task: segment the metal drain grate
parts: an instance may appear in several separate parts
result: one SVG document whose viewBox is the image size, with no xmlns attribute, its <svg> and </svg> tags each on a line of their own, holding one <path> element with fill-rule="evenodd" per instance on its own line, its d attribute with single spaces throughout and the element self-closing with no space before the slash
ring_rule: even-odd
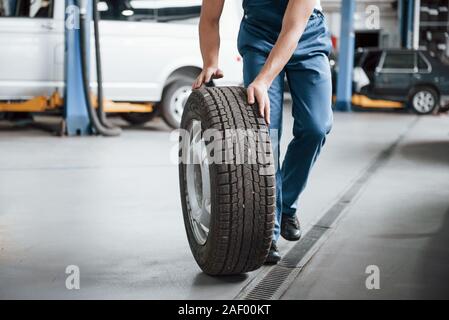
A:
<svg viewBox="0 0 449 320">
<path fill-rule="evenodd" d="M 329 228 L 325 228 L 316 225 L 311 228 L 298 244 L 294 246 L 282 260 L 278 265 L 289 268 L 294 268 L 298 267 L 300 262 L 306 255 L 310 250 L 327 230 Z"/>
<path fill-rule="evenodd" d="M 267 274 L 265 278 L 254 287 L 254 289 L 249 292 L 244 298 L 246 300 L 268 300 L 272 298 L 273 294 L 280 288 L 284 281 L 291 273 L 293 269 L 280 266 L 276 266 Z"/>
<path fill-rule="evenodd" d="M 253 300 L 268 300 L 280 298 L 305 265 L 319 249 L 318 241 L 324 242 L 323 236 L 331 227 L 341 214 L 360 192 L 363 187 L 369 180 L 390 158 L 398 145 L 409 131 L 414 127 L 418 120 L 417 117 L 396 140 L 387 148 L 380 153 L 372 163 L 338 200 L 320 219 L 283 258 L 278 265 L 274 266 L 264 277 L 254 284 L 250 284 L 246 287 L 237 295 L 236 299 Z"/>
</svg>

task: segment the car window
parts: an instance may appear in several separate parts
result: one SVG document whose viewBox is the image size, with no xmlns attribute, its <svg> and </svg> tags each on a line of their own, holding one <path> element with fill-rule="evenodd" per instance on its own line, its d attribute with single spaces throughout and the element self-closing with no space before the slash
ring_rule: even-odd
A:
<svg viewBox="0 0 449 320">
<path fill-rule="evenodd" d="M 354 56 L 354 66 L 359 66 L 361 61 L 362 55 L 363 57 L 363 52 L 356 52 Z"/>
<path fill-rule="evenodd" d="M 382 69 L 400 69 L 413 70 L 415 67 L 415 53 L 411 52 L 398 53 L 394 52 L 387 52 Z"/>
<path fill-rule="evenodd" d="M 99 8 L 101 19 L 106 20 L 135 21 L 151 21 L 169 23 L 192 24 L 197 24 L 200 15 L 201 7 L 201 0 L 138 0 L 126 1 L 108 0 L 99 2 Z"/>
<path fill-rule="evenodd" d="M 382 53 L 382 51 L 369 51 L 365 55 L 361 64 L 364 71 L 368 74 L 374 73 L 377 66 L 378 66 Z"/>
<path fill-rule="evenodd" d="M 0 0 L 0 17 L 17 17 L 40 18 L 52 18 L 53 14 L 53 1 L 49 0 L 20 0 L 14 1 L 4 0 Z"/>
<path fill-rule="evenodd" d="M 418 69 L 421 71 L 425 71 L 429 70 L 429 66 L 428 64 L 421 55 L 422 54 L 418 54 Z"/>
</svg>

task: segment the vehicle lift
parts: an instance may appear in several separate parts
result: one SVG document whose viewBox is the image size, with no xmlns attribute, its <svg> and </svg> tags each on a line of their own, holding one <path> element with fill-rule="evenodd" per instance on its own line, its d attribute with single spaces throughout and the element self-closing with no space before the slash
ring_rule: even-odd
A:
<svg viewBox="0 0 449 320">
<path fill-rule="evenodd" d="M 63 120 L 58 130 L 60 135 L 77 136 L 90 135 L 94 134 L 106 136 L 115 136 L 120 135 L 121 129 L 112 125 L 107 121 L 105 113 L 143 112 L 153 112 L 154 107 L 152 103 L 142 103 L 144 104 L 115 102 L 103 99 L 103 93 L 100 44 L 99 37 L 99 14 L 97 10 L 97 0 L 65 0 L 65 18 L 64 22 L 65 38 L 65 79 L 64 100 L 56 90 L 50 97 L 41 96 L 22 102 L 14 102 L 0 103 L 0 112 L 9 112 L 42 113 L 58 111 L 62 114 Z M 90 67 L 91 25 L 94 26 L 97 80 L 98 86 L 97 98 L 92 94 L 90 88 Z"/>
</svg>

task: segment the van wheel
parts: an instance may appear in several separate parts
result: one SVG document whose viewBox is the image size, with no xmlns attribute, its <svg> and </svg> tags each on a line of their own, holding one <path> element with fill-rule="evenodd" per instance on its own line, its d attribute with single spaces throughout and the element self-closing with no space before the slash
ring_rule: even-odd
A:
<svg viewBox="0 0 449 320">
<path fill-rule="evenodd" d="M 147 113 L 124 113 L 120 115 L 123 119 L 129 123 L 129 124 L 138 126 L 146 123 L 154 119 L 156 115 L 155 111 Z"/>
<path fill-rule="evenodd" d="M 218 87 L 194 90 L 187 102 L 181 124 L 179 176 L 183 215 L 189 244 L 194 257 L 200 268 L 209 275 L 228 275 L 245 273 L 261 267 L 265 261 L 270 247 L 274 225 L 275 199 L 275 188 L 274 163 L 268 131 L 264 119 L 259 117 L 256 106 L 247 105 L 246 90 L 235 87 Z M 240 131 L 231 129 L 244 129 L 239 132 L 249 132 L 254 134 L 237 135 L 233 143 L 229 143 L 228 134 Z M 226 137 L 225 143 L 221 145 L 221 137 Z"/>
<path fill-rule="evenodd" d="M 195 79 L 185 78 L 179 78 L 167 86 L 164 92 L 161 103 L 161 114 L 166 123 L 171 127 L 176 129 L 180 127 L 182 116 L 186 102 L 192 91 L 192 85 Z"/>
<path fill-rule="evenodd" d="M 429 114 L 433 113 L 437 107 L 439 102 L 438 100 L 438 96 L 437 92 L 433 89 L 428 87 L 420 87 L 413 90 L 410 99 L 409 104 L 413 111 L 418 114 L 422 115 Z"/>
</svg>

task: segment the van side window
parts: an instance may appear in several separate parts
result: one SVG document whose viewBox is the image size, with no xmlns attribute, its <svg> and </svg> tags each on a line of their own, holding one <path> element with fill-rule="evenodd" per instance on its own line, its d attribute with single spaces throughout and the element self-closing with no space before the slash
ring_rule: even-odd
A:
<svg viewBox="0 0 449 320">
<path fill-rule="evenodd" d="M 131 5 L 132 1 L 110 0 L 104 1 L 98 1 L 98 11 L 100 12 L 100 16 L 102 20 L 111 20 L 132 21 L 136 20 L 135 11 Z M 153 20 L 154 13 L 147 10 L 144 12 L 139 13 L 145 16 L 146 20 Z"/>
<path fill-rule="evenodd" d="M 201 11 L 201 6 L 187 6 L 183 7 L 179 6 L 177 7 L 173 7 L 161 8 L 157 10 L 157 18 L 158 22 L 164 22 L 186 24 L 197 24 Z"/>
<path fill-rule="evenodd" d="M 106 0 L 99 2 L 98 7 L 100 13 L 101 19 L 105 20 L 128 21 L 148 21 L 166 23 L 195 24 L 197 23 L 200 15 L 201 7 L 201 0 L 176 0 L 172 1 L 162 0 L 134 0 L 130 1 Z"/>
<path fill-rule="evenodd" d="M 39 18 L 53 18 L 53 0 L 20 0 L 14 1 L 4 0 L 0 0 L 0 17 L 16 17 Z"/>
</svg>

